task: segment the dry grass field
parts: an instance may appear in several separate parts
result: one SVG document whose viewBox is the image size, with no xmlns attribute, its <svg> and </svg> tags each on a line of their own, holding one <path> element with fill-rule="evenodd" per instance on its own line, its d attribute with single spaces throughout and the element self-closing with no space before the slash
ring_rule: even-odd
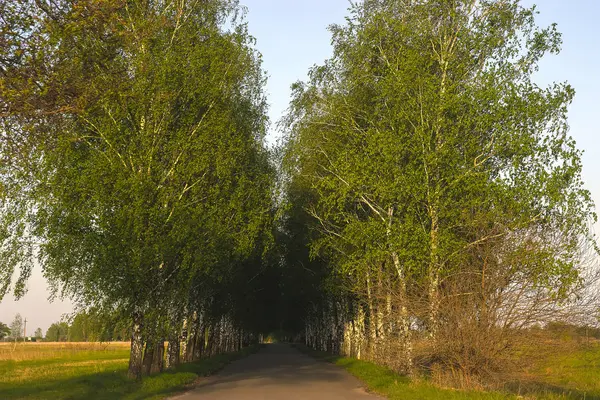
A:
<svg viewBox="0 0 600 400">
<path fill-rule="evenodd" d="M 0 343 L 0 400 L 27 399 L 53 400 L 58 399 L 112 400 L 117 399 L 137 400 L 146 399 L 160 399 L 182 390 L 201 376 L 208 375 L 221 368 L 233 359 L 250 352 L 253 348 L 244 349 L 241 353 L 226 354 L 192 363 L 182 365 L 175 370 L 144 378 L 142 383 L 130 381 L 126 376 L 129 353 L 129 343 Z"/>
<path fill-rule="evenodd" d="M 125 351 L 127 358 L 129 351 L 129 342 L 91 343 L 72 343 L 40 342 L 14 343 L 4 342 L 0 344 L 0 362 L 5 361 L 25 361 L 60 358 L 85 354 L 103 354 L 117 353 Z"/>
</svg>

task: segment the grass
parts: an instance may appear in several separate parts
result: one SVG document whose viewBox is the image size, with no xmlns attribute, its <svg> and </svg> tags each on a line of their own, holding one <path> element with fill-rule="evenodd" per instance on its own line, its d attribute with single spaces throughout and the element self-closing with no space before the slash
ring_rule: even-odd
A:
<svg viewBox="0 0 600 400">
<path fill-rule="evenodd" d="M 24 399 L 70 399 L 103 400 L 122 399 L 127 400 L 150 399 L 161 399 L 182 391 L 200 377 L 209 375 L 219 370 L 233 360 L 244 356 L 256 350 L 256 347 L 248 347 L 237 353 L 224 354 L 192 363 L 183 364 L 173 370 L 145 378 L 142 382 L 131 381 L 126 376 L 129 353 L 128 345 L 119 343 L 101 344 L 80 344 L 20 343 L 16 347 L 11 344 L 0 344 L 0 396 L 1 400 Z"/>
<path fill-rule="evenodd" d="M 555 346 L 556 351 L 545 356 L 524 374 L 517 391 L 525 395 L 532 395 L 537 398 L 550 399 L 570 399 L 600 400 L 600 344 L 594 344 L 564 351 L 560 351 L 560 346 Z"/>
<path fill-rule="evenodd" d="M 501 392 L 465 391 L 438 387 L 425 380 L 417 380 L 413 381 L 386 368 L 366 361 L 332 355 L 328 353 L 314 351 L 302 346 L 296 347 L 314 357 L 340 366 L 365 383 L 366 387 L 371 391 L 391 399 L 406 400 L 490 400 L 503 399 L 590 400 L 600 400 L 600 344 L 561 355 L 556 354 L 545 357 L 528 371 L 518 382 L 514 382 L 507 386 L 507 391 Z"/>
<path fill-rule="evenodd" d="M 412 381 L 408 378 L 400 375 L 387 368 L 366 361 L 332 355 L 328 353 L 310 350 L 304 346 L 296 346 L 302 351 L 314 357 L 340 366 L 362 381 L 370 391 L 384 396 L 390 399 L 413 400 L 447 400 L 489 400 L 517 398 L 516 396 L 506 396 L 506 394 L 474 391 L 461 391 L 439 388 L 425 381 Z"/>
<path fill-rule="evenodd" d="M 16 345 L 5 343 L 0 345 L 0 400 L 23 399 L 84 399 L 88 400 L 117 399 L 133 400 L 150 399 L 162 399 L 181 391 L 200 377 L 212 374 L 233 360 L 255 351 L 256 347 L 247 348 L 238 353 L 226 354 L 192 363 L 180 365 L 177 369 L 145 378 L 141 383 L 128 380 L 126 374 L 129 352 L 128 344 L 119 343 L 98 344 L 94 343 L 21 343 Z M 562 346 L 558 343 L 551 343 L 540 349 L 541 356 L 518 380 L 508 385 L 506 392 L 462 391 L 438 387 L 425 380 L 412 381 L 386 368 L 362 360 L 333 356 L 327 353 L 311 351 L 304 347 L 297 347 L 317 358 L 339 365 L 364 382 L 368 389 L 391 399 L 414 400 L 436 399 L 463 400 L 529 399 L 566 400 L 600 400 L 600 344 L 596 343 L 583 346 Z"/>
</svg>

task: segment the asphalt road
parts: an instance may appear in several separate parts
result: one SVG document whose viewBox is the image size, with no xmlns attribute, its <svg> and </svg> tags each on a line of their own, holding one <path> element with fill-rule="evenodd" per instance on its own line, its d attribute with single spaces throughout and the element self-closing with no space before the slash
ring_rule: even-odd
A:
<svg viewBox="0 0 600 400">
<path fill-rule="evenodd" d="M 191 391 L 173 398 L 179 400 L 289 400 L 303 399 L 314 400 L 355 400 L 376 399 L 380 397 L 365 392 L 358 380 L 344 370 L 332 364 L 314 360 L 288 345 L 282 344 L 268 344 L 257 353 L 232 363 L 215 376 L 208 378 Z"/>
</svg>

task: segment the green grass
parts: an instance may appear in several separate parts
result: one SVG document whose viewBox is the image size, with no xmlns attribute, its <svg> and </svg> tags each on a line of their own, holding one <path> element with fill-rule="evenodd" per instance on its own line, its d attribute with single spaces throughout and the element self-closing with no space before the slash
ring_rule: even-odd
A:
<svg viewBox="0 0 600 400">
<path fill-rule="evenodd" d="M 37 345 L 29 344 L 15 348 L 0 345 L 0 400 L 23 399 L 74 399 L 96 400 L 123 399 L 127 400 L 148 399 L 161 399 L 183 390 L 201 376 L 207 376 L 217 371 L 233 360 L 255 351 L 257 347 L 246 348 L 242 352 L 217 356 L 194 363 L 182 364 L 175 370 L 145 378 L 141 383 L 128 380 L 126 374 L 129 352 L 128 347 L 121 345 L 73 344 L 52 344 L 46 343 Z M 317 358 L 339 365 L 364 382 L 368 389 L 391 399 L 414 400 L 420 399 L 479 400 L 512 399 L 519 398 L 557 400 L 600 400 L 600 345 L 593 345 L 576 351 L 568 348 L 552 347 L 549 352 L 518 381 L 507 386 L 513 393 L 499 392 L 462 391 L 440 388 L 424 380 L 412 382 L 388 369 L 362 360 L 333 356 L 327 353 L 310 351 L 305 348 L 299 348 Z"/>
<path fill-rule="evenodd" d="M 149 399 L 161 399 L 183 390 L 201 376 L 207 376 L 219 370 L 233 360 L 247 355 L 256 350 L 256 347 L 248 347 L 237 353 L 224 354 L 192 363 L 183 364 L 174 370 L 144 378 L 142 382 L 131 381 L 126 376 L 129 352 L 127 348 L 111 348 L 104 350 L 97 350 L 73 352 L 66 352 L 62 355 L 52 352 L 53 356 L 48 358 L 37 357 L 15 361 L 0 359 L 0 400 L 23 399 L 68 399 L 103 400 L 122 399 L 126 400 Z"/>
<path fill-rule="evenodd" d="M 343 357 L 333 356 L 327 353 L 309 350 L 308 353 L 314 357 L 329 362 L 333 363 L 345 369 L 363 382 L 369 391 L 382 395 L 390 399 L 407 400 L 491 400 L 517 398 L 516 396 L 508 396 L 502 393 L 496 393 L 473 391 L 461 391 L 439 388 L 427 382 L 412 382 L 406 377 L 398 374 L 385 367 L 380 366 L 366 361 Z M 307 351 L 307 348 L 300 348 L 301 351 Z"/>
<path fill-rule="evenodd" d="M 316 358 L 333 363 L 345 369 L 364 383 L 368 390 L 391 399 L 406 400 L 480 400 L 513 399 L 578 400 L 600 400 L 600 346 L 574 352 L 567 355 L 556 355 L 545 358 L 542 363 L 531 370 L 523 379 L 508 386 L 506 392 L 463 391 L 437 387 L 426 381 L 413 381 L 386 368 L 366 361 L 332 355 L 327 353 L 310 350 L 303 346 L 296 346 L 301 350 Z"/>
<path fill-rule="evenodd" d="M 573 351 L 556 351 L 552 354 L 544 358 L 543 362 L 530 369 L 517 389 L 521 393 L 545 399 L 570 399 L 600 400 L 600 345 L 596 344 Z"/>
<path fill-rule="evenodd" d="M 460 391 L 438 388 L 426 382 L 412 382 L 407 378 L 399 375 L 386 368 L 367 362 L 359 360 L 346 358 L 335 359 L 335 364 L 344 368 L 362 381 L 366 383 L 368 388 L 372 391 L 383 395 L 391 399 L 413 400 L 422 399 L 449 399 L 490 400 L 512 398 L 501 393 L 497 393 L 473 391 Z"/>
</svg>

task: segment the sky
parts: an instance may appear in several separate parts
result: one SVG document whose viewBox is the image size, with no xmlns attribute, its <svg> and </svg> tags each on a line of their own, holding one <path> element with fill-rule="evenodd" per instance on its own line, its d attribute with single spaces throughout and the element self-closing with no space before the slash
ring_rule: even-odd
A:
<svg viewBox="0 0 600 400">
<path fill-rule="evenodd" d="M 540 14 L 537 19 L 538 24 L 543 26 L 555 22 L 563 35 L 563 51 L 558 56 L 548 56 L 541 62 L 540 69 L 535 78 L 539 84 L 568 81 L 577 92 L 569 113 L 570 132 L 583 152 L 583 178 L 596 203 L 600 205 L 600 149 L 597 118 L 600 112 L 600 29 L 596 23 L 600 12 L 600 0 L 523 0 L 524 5 L 529 6 L 536 3 Z M 326 28 L 333 23 L 343 23 L 349 4 L 347 0 L 240 0 L 248 9 L 247 18 L 250 32 L 257 40 L 257 47 L 263 56 L 263 66 L 269 78 L 266 89 L 270 108 L 269 116 L 273 124 L 278 121 L 287 108 L 290 96 L 290 85 L 297 80 L 305 80 L 310 67 L 321 63 L 331 55 L 330 34 Z M 47 285 L 38 266 L 29 281 L 27 295 L 17 302 L 9 295 L 0 305 L 0 321 L 9 324 L 17 312 L 28 319 L 29 333 L 39 326 L 45 332 L 50 324 L 72 310 L 72 305 L 67 301 L 48 302 Z M 273 126 L 268 137 L 268 143 L 274 143 L 279 136 Z"/>
</svg>

